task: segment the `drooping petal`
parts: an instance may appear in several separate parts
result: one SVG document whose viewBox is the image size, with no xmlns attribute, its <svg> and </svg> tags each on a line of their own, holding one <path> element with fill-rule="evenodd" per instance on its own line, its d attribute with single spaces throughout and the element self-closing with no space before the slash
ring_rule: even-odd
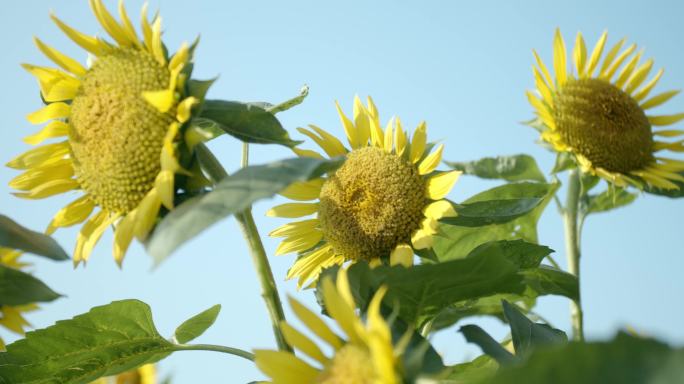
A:
<svg viewBox="0 0 684 384">
<path fill-rule="evenodd" d="M 292 200 L 303 201 L 318 199 L 322 187 L 325 179 L 321 178 L 317 178 L 306 182 L 296 182 L 287 187 L 286 189 L 280 192 L 281 195 Z"/>
<path fill-rule="evenodd" d="M 294 328 L 284 321 L 280 323 L 283 334 L 288 344 L 301 351 L 305 354 L 324 365 L 328 363 L 329 359 L 325 356 L 319 347 L 310 339 L 305 335 Z"/>
<path fill-rule="evenodd" d="M 320 242 L 323 236 L 323 232 L 316 230 L 300 233 L 286 238 L 279 244 L 275 252 L 276 256 L 282 255 L 293 252 L 302 252 L 310 249 Z"/>
<path fill-rule="evenodd" d="M 400 244 L 390 253 L 390 265 L 402 265 L 406 267 L 409 267 L 413 265 L 413 257 L 414 255 L 413 250 L 410 245 L 406 244 Z"/>
<path fill-rule="evenodd" d="M 310 215 L 315 213 L 318 211 L 319 203 L 287 203 L 276 206 L 272 208 L 266 212 L 266 216 L 272 217 L 291 218 L 296 218 Z"/>
<path fill-rule="evenodd" d="M 342 347 L 343 344 L 341 338 L 330 329 L 330 328 L 321 318 L 298 301 L 291 297 L 288 297 L 292 310 L 302 323 L 306 325 L 309 330 L 322 340 L 326 342 L 336 350 Z"/>
<path fill-rule="evenodd" d="M 45 233 L 52 234 L 58 228 L 66 227 L 81 223 L 89 217 L 95 207 L 95 203 L 86 195 L 77 199 L 61 209 L 56 213 L 47 228 Z"/>
<path fill-rule="evenodd" d="M 318 370 L 312 367 L 304 361 L 295 356 L 291 353 L 283 351 L 265 350 L 255 350 L 255 362 L 258 368 L 273 380 L 273 384 L 290 384 L 313 383 L 316 378 L 319 374 Z"/>
<path fill-rule="evenodd" d="M 59 120 L 56 120 L 51 122 L 38 132 L 29 136 L 27 136 L 22 140 L 26 143 L 32 145 L 37 145 L 48 139 L 60 137 L 68 135 L 69 129 L 69 125 Z"/>
<path fill-rule="evenodd" d="M 33 124 L 40 124 L 53 119 L 65 118 L 69 116 L 71 111 L 71 107 L 67 104 L 62 102 L 54 102 L 56 103 L 51 103 L 40 109 L 27 115 L 27 120 Z"/>
<path fill-rule="evenodd" d="M 134 232 L 137 210 L 133 210 L 121 219 L 117 225 L 115 230 L 113 250 L 114 259 L 120 267 L 121 266 L 126 252 L 134 236 Z"/>
</svg>

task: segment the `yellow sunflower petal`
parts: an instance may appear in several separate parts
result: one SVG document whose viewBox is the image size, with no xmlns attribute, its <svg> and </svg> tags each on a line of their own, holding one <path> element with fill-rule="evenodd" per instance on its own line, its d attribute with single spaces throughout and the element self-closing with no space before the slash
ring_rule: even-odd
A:
<svg viewBox="0 0 684 384">
<path fill-rule="evenodd" d="M 444 198 L 450 191 L 457 180 L 462 173 L 461 171 L 450 171 L 448 172 L 443 172 L 429 178 L 427 183 L 427 187 L 426 196 L 433 200 L 440 200 Z"/>
<path fill-rule="evenodd" d="M 678 90 L 674 90 L 661 93 L 652 97 L 640 104 L 640 107 L 644 110 L 656 107 L 666 102 L 676 95 L 681 92 Z"/>
<path fill-rule="evenodd" d="M 276 256 L 282 255 L 293 252 L 302 252 L 310 249 L 320 242 L 323 236 L 322 232 L 314 229 L 313 231 L 301 233 L 285 238 L 278 246 L 275 252 Z"/>
<path fill-rule="evenodd" d="M 156 189 L 152 188 L 142 200 L 137 209 L 135 218 L 134 233 L 135 237 L 140 241 L 144 241 L 147 237 L 150 231 L 156 222 L 158 213 L 162 203 L 160 198 Z"/>
<path fill-rule="evenodd" d="M 587 51 L 584 39 L 583 38 L 581 32 L 577 32 L 576 38 L 575 45 L 573 49 L 573 58 L 574 62 L 577 72 L 580 77 L 585 77 L 585 67 L 587 55 Z"/>
<path fill-rule="evenodd" d="M 360 137 L 355 127 L 351 120 L 345 115 L 340 106 L 337 100 L 335 103 L 340 119 L 342 123 L 349 143 L 352 149 L 360 148 L 361 142 Z"/>
<path fill-rule="evenodd" d="M 423 211 L 425 217 L 435 219 L 433 220 L 438 220 L 444 217 L 453 217 L 457 215 L 457 214 L 452 204 L 447 200 L 439 200 L 429 204 Z"/>
<path fill-rule="evenodd" d="M 623 68 L 620 73 L 614 85 L 619 88 L 623 88 L 627 81 L 632 75 L 635 69 L 643 54 L 643 50 L 634 56 L 630 60 Z"/>
<path fill-rule="evenodd" d="M 14 192 L 13 194 L 18 197 L 28 199 L 41 199 L 60 194 L 77 189 L 81 186 L 76 179 L 58 179 L 56 180 L 52 180 L 38 186 L 26 192 Z"/>
<path fill-rule="evenodd" d="M 599 71 L 599 77 L 603 77 L 608 69 L 611 65 L 625 41 L 624 37 L 614 45 L 608 52 L 605 57 L 602 65 Z"/>
<path fill-rule="evenodd" d="M 296 218 L 310 215 L 315 213 L 318 211 L 319 203 L 287 203 L 285 204 L 279 205 L 272 208 L 266 212 L 266 216 L 273 217 L 292 218 Z"/>
<path fill-rule="evenodd" d="M 678 114 L 671 115 L 651 116 L 647 116 L 649 121 L 652 125 L 659 126 L 664 126 L 674 124 L 684 119 L 684 113 L 680 113 Z"/>
<path fill-rule="evenodd" d="M 319 219 L 309 219 L 300 221 L 288 223 L 276 229 L 269 233 L 269 236 L 274 237 L 283 237 L 300 234 L 306 232 L 313 230 L 319 225 Z"/>
<path fill-rule="evenodd" d="M 173 209 L 174 205 L 174 194 L 175 190 L 174 183 L 175 179 L 173 171 L 169 171 L 161 170 L 155 179 L 155 188 L 163 205 L 169 210 Z"/>
<path fill-rule="evenodd" d="M 58 179 L 69 179 L 75 174 L 71 159 L 64 159 L 59 161 L 43 165 L 32 167 L 28 169 L 23 173 L 17 176 L 10 181 L 9 186 L 14 189 L 21 190 L 30 190 L 46 182 Z"/>
<path fill-rule="evenodd" d="M 69 153 L 70 149 L 68 142 L 64 141 L 64 142 L 49 144 L 34 148 L 16 157 L 5 165 L 14 169 L 26 169 L 45 164 L 53 163 L 62 159 Z"/>
<path fill-rule="evenodd" d="M 441 143 L 437 148 L 422 161 L 419 166 L 418 169 L 420 175 L 426 175 L 434 171 L 440 163 L 442 159 L 442 155 L 444 147 Z"/>
<path fill-rule="evenodd" d="M 298 301 L 291 297 L 288 298 L 292 310 L 302 323 L 305 324 L 310 331 L 322 340 L 326 342 L 336 350 L 342 347 L 343 343 L 340 337 L 334 333 L 322 319 L 315 313 L 307 308 Z"/>
<path fill-rule="evenodd" d="M 370 137 L 371 133 L 370 126 L 370 118 L 369 114 L 367 110 L 362 103 L 359 97 L 355 96 L 354 100 L 353 111 L 354 124 L 355 125 L 360 147 L 366 146 Z"/>
<path fill-rule="evenodd" d="M 357 322 L 359 321 L 354 311 L 355 309 L 350 306 L 338 292 L 330 278 L 327 278 L 322 281 L 323 287 L 323 296 L 325 304 L 325 307 L 330 315 L 338 324 L 352 343 L 361 343 L 362 341 L 357 332 Z"/>
<path fill-rule="evenodd" d="M 558 86 L 561 86 L 565 84 L 567 77 L 566 50 L 565 43 L 559 29 L 556 29 L 554 39 L 553 62 L 554 71 L 555 73 Z"/>
<path fill-rule="evenodd" d="M 280 323 L 283 334 L 288 344 L 301 351 L 305 354 L 324 365 L 328 363 L 329 359 L 325 356 L 319 347 L 305 335 L 283 321 Z"/>
<path fill-rule="evenodd" d="M 153 45 L 152 38 L 153 34 L 151 25 L 149 22 L 147 17 L 148 3 L 144 3 L 141 12 L 141 29 L 142 31 L 144 44 L 148 52 L 153 53 Z"/>
<path fill-rule="evenodd" d="M 391 118 L 386 127 L 384 132 L 383 147 L 385 151 L 385 152 L 390 153 L 392 152 L 393 146 L 393 135 L 394 131 L 393 128 L 394 118 Z"/>
<path fill-rule="evenodd" d="M 272 379 L 274 384 L 290 384 L 313 383 L 320 372 L 302 360 L 298 358 L 291 353 L 283 351 L 263 350 L 255 350 L 255 363 L 259 369 Z"/>
<path fill-rule="evenodd" d="M 158 111 L 164 113 L 168 112 L 173 105 L 175 101 L 175 91 L 168 89 L 153 91 L 146 91 L 142 93 L 142 95 L 148 103 L 155 107 Z"/>
<path fill-rule="evenodd" d="M 157 17 L 152 26 L 152 52 L 155 57 L 160 64 L 161 65 L 166 65 L 166 60 L 161 39 L 161 24 L 162 22 L 161 17 Z"/>
<path fill-rule="evenodd" d="M 402 265 L 406 267 L 409 267 L 413 265 L 413 250 L 410 245 L 404 244 L 400 244 L 390 253 L 390 265 Z"/>
<path fill-rule="evenodd" d="M 636 48 L 636 44 L 633 44 L 626 49 L 617 57 L 613 63 L 600 77 L 600 78 L 605 80 L 610 81 L 619 67 L 620 67 L 626 58 L 633 53 Z"/>
<path fill-rule="evenodd" d="M 178 104 L 177 110 L 176 117 L 179 122 L 183 123 L 189 120 L 192 115 L 192 109 L 195 105 L 199 104 L 199 100 L 196 98 L 191 96 L 184 99 Z"/>
<path fill-rule="evenodd" d="M 121 20 L 121 24 L 122 30 L 127 37 L 128 40 L 138 47 L 143 47 L 132 24 L 125 9 L 124 2 L 123 0 L 119 0 L 118 8 L 119 14 Z"/>
<path fill-rule="evenodd" d="M 650 59 L 635 70 L 633 74 L 629 79 L 626 84 L 625 90 L 628 94 L 632 94 L 636 88 L 640 86 L 648 75 L 653 65 L 653 61 L 654 60 Z"/>
<path fill-rule="evenodd" d="M 84 76 L 87 70 L 79 63 L 75 60 L 67 56 L 55 49 L 42 42 L 38 37 L 34 37 L 34 42 L 41 52 L 56 64 L 65 70 L 72 73 L 78 76 Z"/>
<path fill-rule="evenodd" d="M 71 112 L 71 108 L 68 104 L 61 102 L 54 102 L 56 103 L 51 103 L 40 109 L 27 115 L 27 120 L 33 124 L 40 124 L 53 119 L 65 118 L 69 116 Z"/>
<path fill-rule="evenodd" d="M 37 145 L 48 139 L 53 138 L 60 137 L 68 135 L 69 129 L 69 125 L 59 120 L 56 120 L 51 122 L 38 132 L 32 135 L 28 136 L 23 139 L 24 142 L 31 145 Z"/>
<path fill-rule="evenodd" d="M 89 0 L 92 11 L 106 32 L 121 46 L 128 46 L 132 44 L 124 30 L 109 12 L 104 5 L 101 0 Z"/>
<path fill-rule="evenodd" d="M 86 262 L 95 246 L 108 226 L 109 226 L 118 218 L 118 214 L 111 214 L 104 210 L 102 210 L 85 223 L 77 237 L 76 248 L 74 252 L 74 257 L 73 259 L 74 265 L 78 265 L 81 261 Z"/>
<path fill-rule="evenodd" d="M 604 31 L 597 42 L 595 46 L 591 56 L 589 60 L 588 66 L 586 71 L 586 75 L 590 77 L 593 76 L 593 73 L 599 61 L 601 55 L 603 51 L 607 37 L 607 31 Z"/>
<path fill-rule="evenodd" d="M 411 241 L 413 248 L 417 250 L 431 248 L 433 243 L 432 234 L 423 230 L 424 229 L 419 229 L 412 234 Z"/>
<path fill-rule="evenodd" d="M 113 250 L 114 259 L 120 267 L 121 266 L 126 252 L 133 238 L 134 234 L 136 215 L 137 211 L 133 210 L 123 217 L 116 226 L 115 230 Z"/>
<path fill-rule="evenodd" d="M 544 76 L 545 81 L 552 90 L 555 88 L 554 85 L 552 78 L 548 69 L 535 50 L 533 50 L 533 54 L 535 57 L 535 59 L 539 68 L 543 74 Z"/>
<path fill-rule="evenodd" d="M 421 159 L 425 151 L 427 138 L 427 128 L 425 122 L 421 122 L 415 131 L 411 142 L 410 151 L 410 161 L 415 164 Z"/>
<path fill-rule="evenodd" d="M 633 96 L 634 100 L 638 102 L 642 101 L 646 97 L 647 97 L 650 92 L 655 86 L 664 73 L 664 69 L 660 69 L 652 79 L 646 84 L 637 92 Z"/>
<path fill-rule="evenodd" d="M 684 135 L 684 130 L 661 130 L 659 131 L 655 131 L 654 130 L 653 135 L 657 136 L 666 137 L 676 137 L 682 135 Z"/>
<path fill-rule="evenodd" d="M 81 223 L 87 219 L 95 208 L 95 203 L 86 195 L 75 200 L 58 211 L 54 216 L 45 232 L 51 235 L 58 228 L 66 227 Z"/>
<path fill-rule="evenodd" d="M 402 157 L 406 149 L 407 145 L 407 138 L 406 133 L 403 129 L 400 118 L 397 118 L 396 121 L 395 140 L 394 138 L 395 144 L 395 152 L 397 156 Z"/>
<path fill-rule="evenodd" d="M 300 157 L 307 157 L 311 158 L 324 159 L 324 157 L 319 153 L 315 151 L 311 150 L 296 148 L 291 149 Z"/>
<path fill-rule="evenodd" d="M 322 187 L 325 179 L 321 178 L 317 178 L 306 182 L 296 182 L 287 187 L 286 189 L 280 192 L 281 195 L 292 200 L 303 201 L 318 199 Z"/>
<path fill-rule="evenodd" d="M 95 37 L 86 35 L 72 28 L 58 18 L 52 13 L 50 16 L 54 23 L 73 41 L 82 48 L 94 55 L 99 56 L 102 52 L 105 46 L 105 44 L 100 41 Z"/>
<path fill-rule="evenodd" d="M 326 131 L 315 125 L 308 125 L 316 134 L 304 128 L 296 128 L 299 132 L 309 137 L 316 142 L 316 144 L 324 150 L 328 156 L 333 157 L 344 155 L 347 151 L 341 141 Z"/>
</svg>

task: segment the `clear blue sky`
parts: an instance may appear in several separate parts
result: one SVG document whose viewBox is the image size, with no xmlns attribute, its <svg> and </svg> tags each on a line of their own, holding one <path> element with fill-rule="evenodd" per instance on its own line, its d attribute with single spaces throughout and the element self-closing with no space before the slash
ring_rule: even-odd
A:
<svg viewBox="0 0 684 384">
<path fill-rule="evenodd" d="M 682 50 L 684 3 L 676 1 L 601 1 L 547 2 L 471 1 L 467 2 L 349 1 L 344 2 L 220 1 L 197 0 L 190 2 L 152 1 L 151 9 L 161 8 L 167 45 L 173 50 L 183 41 L 203 36 L 196 55 L 196 78 L 221 77 L 209 94 L 213 98 L 277 102 L 295 95 L 302 84 L 309 84 L 312 93 L 303 105 L 278 117 L 297 139 L 295 128 L 312 122 L 341 135 L 334 99 L 350 112 L 353 95 L 373 95 L 384 119 L 398 114 L 407 127 L 425 119 L 428 123 L 430 137 L 446 142 L 445 159 L 468 160 L 499 154 L 531 153 L 546 171 L 552 166 L 553 156 L 535 144 L 536 132 L 517 123 L 533 116 L 523 92 L 533 87 L 531 50 L 535 48 L 549 61 L 554 27 L 560 27 L 570 43 L 580 29 L 592 46 L 604 28 L 609 30 L 609 43 L 626 36 L 667 69 L 658 89 L 664 90 L 684 87 L 684 54 Z M 29 317 L 38 328 L 120 298 L 139 298 L 152 306 L 156 323 L 165 336 L 186 318 L 218 302 L 224 306 L 216 325 L 197 341 L 245 348 L 274 346 L 248 252 L 232 219 L 225 220 L 184 247 L 158 269 L 151 272 L 151 261 L 138 244 L 130 248 L 122 271 L 117 268 L 111 256 L 111 232 L 104 236 L 86 268 L 74 271 L 69 263 L 51 263 L 33 257 L 35 274 L 69 297 L 47 305 Z M 606 338 L 627 324 L 642 333 L 662 337 L 674 343 L 684 344 L 681 297 L 684 292 L 684 240 L 682 222 L 684 202 L 642 195 L 631 207 L 590 218 L 585 227 L 582 267 L 586 330 L 591 339 Z M 102 33 L 84 1 L 23 1 L 4 6 L 0 40 L 3 51 L 0 63 L 0 108 L 3 118 L 0 151 L 4 162 L 28 148 L 20 139 L 36 129 L 23 116 L 40 107 L 37 84 L 18 64 L 22 62 L 48 64 L 32 44 L 33 34 L 83 62 L 86 56 L 48 20 L 49 10 L 87 34 Z M 242 383 L 262 377 L 251 364 L 230 356 L 206 352 L 181 352 L 162 362 L 162 371 L 173 374 L 175 383 L 214 382 Z M 7 183 L 17 173 L 4 167 L 0 169 L 0 211 L 33 228 L 42 229 L 57 210 L 72 198 L 65 197 L 30 202 L 11 197 Z M 479 352 L 452 329 L 438 333 L 433 341 L 448 363 L 454 363 Z M 557 250 L 557 259 L 564 260 L 561 220 L 551 206 L 540 222 L 540 241 Z M 276 279 L 282 291 L 314 306 L 312 292 L 296 292 L 294 282 L 283 281 L 293 256 L 272 258 Z M 558 327 L 568 329 L 568 302 L 552 296 L 541 300 L 537 309 Z M 239 144 L 224 137 L 210 146 L 231 171 L 239 165 Z M 449 197 L 456 202 L 497 184 L 463 177 Z M 264 162 L 291 156 L 284 148 L 253 146 L 252 162 Z M 285 221 L 264 218 L 264 212 L 278 201 L 263 201 L 255 206 L 255 216 L 263 234 Z M 67 250 L 73 249 L 77 228 L 60 231 L 56 238 Z M 483 320 L 484 328 L 501 337 L 507 332 L 497 321 Z M 659 111 L 684 112 L 684 97 L 680 96 Z M 127 7 L 136 21 L 141 1 L 127 1 Z M 265 238 L 266 249 L 272 253 L 277 242 Z"/>
</svg>

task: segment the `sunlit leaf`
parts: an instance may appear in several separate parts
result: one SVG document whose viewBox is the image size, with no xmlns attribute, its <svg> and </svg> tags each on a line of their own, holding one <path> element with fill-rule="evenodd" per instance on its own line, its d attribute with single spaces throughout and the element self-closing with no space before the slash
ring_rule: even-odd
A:
<svg viewBox="0 0 684 384">
<path fill-rule="evenodd" d="M 545 177 L 539 169 L 534 158 L 528 155 L 522 154 L 518 155 L 493 157 L 484 158 L 476 161 L 466 162 L 447 162 L 445 163 L 454 169 L 463 171 L 466 174 L 474 175 L 486 179 L 503 179 L 509 181 L 534 181 L 545 182 Z"/>
</svg>

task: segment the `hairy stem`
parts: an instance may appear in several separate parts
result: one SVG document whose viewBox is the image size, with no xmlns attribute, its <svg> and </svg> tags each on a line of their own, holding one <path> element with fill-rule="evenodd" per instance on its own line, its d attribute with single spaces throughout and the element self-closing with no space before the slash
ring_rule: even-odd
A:
<svg viewBox="0 0 684 384">
<path fill-rule="evenodd" d="M 580 228 L 578 220 L 578 211 L 581 193 L 580 178 L 579 170 L 575 169 L 569 171 L 566 202 L 563 217 L 564 224 L 565 244 L 568 272 L 576 276 L 578 280 L 578 286 L 580 281 Z M 575 301 L 571 302 L 570 309 L 573 334 L 573 340 L 584 341 L 583 318 L 580 293 Z"/>
</svg>

